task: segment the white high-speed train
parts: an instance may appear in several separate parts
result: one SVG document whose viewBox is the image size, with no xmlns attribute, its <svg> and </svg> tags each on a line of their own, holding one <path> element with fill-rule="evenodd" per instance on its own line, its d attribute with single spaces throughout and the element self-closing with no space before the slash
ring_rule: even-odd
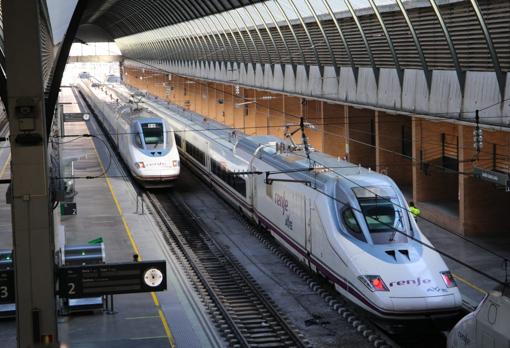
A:
<svg viewBox="0 0 510 348">
<path fill-rule="evenodd" d="M 461 309 L 461 296 L 452 276 L 440 255 L 426 246 L 431 244 L 419 229 L 413 217 L 407 209 L 406 201 L 396 184 L 388 177 L 318 152 L 311 152 L 309 161 L 305 152 L 273 136 L 248 136 L 225 130 L 225 126 L 170 105 L 155 98 L 143 98 L 143 105 L 159 116 L 164 117 L 176 132 L 176 142 L 184 159 L 234 205 L 245 214 L 269 230 L 275 238 L 301 261 L 333 283 L 337 291 L 362 308 L 379 318 L 398 319 L 451 318 Z"/>
<path fill-rule="evenodd" d="M 173 130 L 162 118 L 136 104 L 136 96 L 131 95 L 124 87 L 117 83 L 107 84 L 102 84 L 87 76 L 83 76 L 78 83 L 79 89 L 92 106 L 117 147 L 123 160 L 133 176 L 145 187 L 160 187 L 171 186 L 173 181 L 178 178 L 180 171 L 180 160 L 178 150 L 176 146 Z"/>
</svg>

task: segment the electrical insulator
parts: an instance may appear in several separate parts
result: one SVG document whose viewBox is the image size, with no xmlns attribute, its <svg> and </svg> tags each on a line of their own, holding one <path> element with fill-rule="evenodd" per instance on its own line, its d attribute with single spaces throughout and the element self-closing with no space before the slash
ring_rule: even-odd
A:
<svg viewBox="0 0 510 348">
<path fill-rule="evenodd" d="M 473 145 L 475 149 L 479 152 L 483 147 L 483 130 L 477 127 L 473 132 Z"/>
<path fill-rule="evenodd" d="M 235 85 L 235 95 L 239 95 L 240 93 L 240 87 L 239 85 Z"/>
</svg>

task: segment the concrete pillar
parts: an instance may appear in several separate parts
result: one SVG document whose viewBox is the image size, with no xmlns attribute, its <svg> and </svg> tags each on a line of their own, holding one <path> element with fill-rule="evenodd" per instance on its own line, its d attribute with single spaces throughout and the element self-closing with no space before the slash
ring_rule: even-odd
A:
<svg viewBox="0 0 510 348">
<path fill-rule="evenodd" d="M 189 96 L 190 104 L 189 109 L 194 112 L 197 112 L 198 95 L 199 91 L 199 86 L 198 81 L 191 79 L 189 79 Z"/>
<path fill-rule="evenodd" d="M 217 103 L 216 99 L 217 95 L 217 91 L 215 85 L 217 84 L 213 83 L 208 83 L 207 101 L 208 103 L 208 112 L 206 116 L 213 119 L 217 120 L 216 107 Z"/>
<path fill-rule="evenodd" d="M 268 102 L 269 111 L 268 122 L 268 134 L 276 136 L 280 138 L 284 138 L 285 126 L 284 101 L 282 94 L 266 93 L 261 92 L 261 95 L 272 97 Z M 260 95 L 258 98 L 260 99 Z"/>
<path fill-rule="evenodd" d="M 291 131 L 297 128 L 300 122 L 300 118 L 302 117 L 303 113 L 302 98 L 284 95 L 284 104 L 285 120 L 285 124 L 291 125 Z M 302 143 L 301 136 L 298 131 L 298 133 L 294 134 L 293 139 L 296 144 Z"/>
<path fill-rule="evenodd" d="M 234 127 L 234 90 L 232 85 L 225 85 L 227 84 L 223 85 L 224 93 L 224 101 L 225 99 L 224 108 L 224 124 L 225 124 L 230 127 Z"/>
<path fill-rule="evenodd" d="M 392 115 L 380 111 L 375 113 L 376 127 L 376 159 L 378 171 L 382 173 L 390 176 L 409 197 L 412 195 L 412 170 L 413 162 L 411 158 L 412 154 L 412 137 L 411 126 L 412 120 L 410 116 Z"/>
<path fill-rule="evenodd" d="M 323 102 L 323 124 L 322 128 L 323 134 L 323 151 L 326 153 L 337 157 L 344 158 L 346 154 L 346 149 L 347 139 L 345 135 L 345 131 L 347 128 L 345 124 L 345 110 L 346 106 L 338 104 L 334 104 Z"/>
<path fill-rule="evenodd" d="M 255 120 L 256 134 L 259 135 L 268 135 L 268 129 L 269 107 L 269 100 L 260 99 L 268 93 L 256 90 L 255 92 L 256 104 L 257 104 Z"/>
<path fill-rule="evenodd" d="M 303 114 L 306 122 L 310 123 L 317 128 L 316 130 L 308 128 L 304 130 L 307 136 L 310 145 L 319 151 L 323 151 L 323 133 L 324 127 L 322 126 L 323 122 L 323 102 L 317 100 L 313 100 L 307 99 L 303 104 Z"/>
<path fill-rule="evenodd" d="M 54 244 L 51 195 L 49 190 L 48 150 L 47 145 L 44 85 L 41 61 L 40 12 L 40 1 L 2 1 L 5 44 L 8 102 L 11 154 L 11 199 L 14 255 L 17 334 L 17 345 L 24 348 L 37 346 L 58 347 L 58 334 L 56 318 Z"/>
<path fill-rule="evenodd" d="M 216 98 L 215 102 L 216 108 L 216 113 L 215 117 L 217 121 L 223 124 L 225 124 L 225 101 L 226 99 L 224 90 L 225 86 L 224 85 L 220 83 L 216 83 L 215 85 L 216 91 Z"/>
<path fill-rule="evenodd" d="M 205 81 L 200 83 L 200 91 L 199 100 L 198 111 L 201 115 L 208 116 L 209 114 L 208 108 L 209 108 L 208 94 L 209 90 L 208 86 L 208 82 Z"/>
<path fill-rule="evenodd" d="M 510 205 L 510 193 L 505 191 L 502 187 L 498 187 L 491 183 L 480 180 L 470 175 L 461 175 L 459 179 L 459 188 L 460 200 L 459 215 L 462 232 L 467 236 L 506 235 L 510 229 L 510 220 L 503 218 L 508 212 Z M 458 125 L 460 142 L 459 151 L 459 171 L 465 173 L 471 173 L 475 166 L 484 170 L 510 172 L 510 161 L 508 155 L 510 151 L 510 133 L 484 130 L 484 146 L 478 157 L 473 146 L 473 127 Z M 470 161 L 477 158 L 476 162 Z"/>
<path fill-rule="evenodd" d="M 244 119 L 244 132 L 249 135 L 257 135 L 256 121 L 256 117 L 258 108 L 257 104 L 254 102 L 245 104 L 244 113 L 245 114 Z M 246 101 L 254 100 L 256 97 L 256 90 L 252 89 L 244 89 L 245 102 Z"/>
<path fill-rule="evenodd" d="M 348 107 L 349 127 L 349 157 L 351 162 L 355 164 L 360 164 L 364 167 L 370 168 L 376 171 L 375 142 L 375 115 L 373 110 L 364 109 L 360 109 L 352 107 Z"/>
<path fill-rule="evenodd" d="M 234 93 L 233 104 L 234 102 L 233 113 L 233 124 L 234 128 L 244 131 L 245 123 L 245 117 L 247 113 L 248 109 L 248 105 L 244 104 L 245 100 L 245 89 L 240 87 L 239 88 L 239 94 Z M 235 86 L 234 89 L 235 92 Z"/>
<path fill-rule="evenodd" d="M 438 122 L 432 122 L 421 119 L 414 121 L 413 134 L 415 145 L 414 154 L 418 162 L 413 171 L 413 185 L 414 200 L 418 203 L 424 217 L 431 218 L 440 225 L 452 231 L 460 232 L 459 217 L 459 176 L 457 172 L 458 168 L 451 170 L 445 168 L 457 160 L 457 127 L 454 123 Z M 445 134 L 444 147 L 442 134 Z"/>
</svg>

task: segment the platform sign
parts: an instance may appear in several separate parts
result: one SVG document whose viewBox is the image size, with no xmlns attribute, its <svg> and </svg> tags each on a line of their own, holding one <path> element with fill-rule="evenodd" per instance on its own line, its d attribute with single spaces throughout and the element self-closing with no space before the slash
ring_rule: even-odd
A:
<svg viewBox="0 0 510 348">
<path fill-rule="evenodd" d="M 77 206 L 75 202 L 62 202 L 60 205 L 61 211 L 61 215 L 77 215 Z"/>
<path fill-rule="evenodd" d="M 473 170 L 473 176 L 479 179 L 493 183 L 499 185 L 506 187 L 507 191 L 510 190 L 510 177 L 508 174 L 504 173 L 487 170 L 475 167 Z"/>
<path fill-rule="evenodd" d="M 90 118 L 90 114 L 88 113 L 64 113 L 64 122 L 79 122 L 88 121 Z"/>
<path fill-rule="evenodd" d="M 14 271 L 11 269 L 7 269 L 3 270 L 0 270 L 0 304 L 11 304 L 15 302 L 15 288 Z"/>
<path fill-rule="evenodd" d="M 103 295 L 163 291 L 167 289 L 166 272 L 166 261 L 141 261 L 139 262 L 116 263 L 93 265 L 67 266 L 60 267 L 58 271 L 59 289 L 58 293 L 63 298 L 73 298 L 94 297 Z"/>
</svg>

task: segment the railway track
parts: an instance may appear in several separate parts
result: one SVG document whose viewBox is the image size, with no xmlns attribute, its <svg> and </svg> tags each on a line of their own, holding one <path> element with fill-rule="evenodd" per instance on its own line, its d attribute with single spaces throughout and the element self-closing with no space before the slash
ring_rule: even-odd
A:
<svg viewBox="0 0 510 348">
<path fill-rule="evenodd" d="M 176 255 L 181 258 L 181 262 L 215 323 L 229 345 L 233 347 L 306 347 L 311 346 L 281 314 L 279 310 L 252 278 L 230 255 L 230 253 L 209 237 L 207 231 L 199 225 L 192 213 L 183 201 L 167 193 L 156 193 L 148 192 L 147 196 L 165 228 L 165 238 L 170 247 L 178 249 Z"/>
</svg>

